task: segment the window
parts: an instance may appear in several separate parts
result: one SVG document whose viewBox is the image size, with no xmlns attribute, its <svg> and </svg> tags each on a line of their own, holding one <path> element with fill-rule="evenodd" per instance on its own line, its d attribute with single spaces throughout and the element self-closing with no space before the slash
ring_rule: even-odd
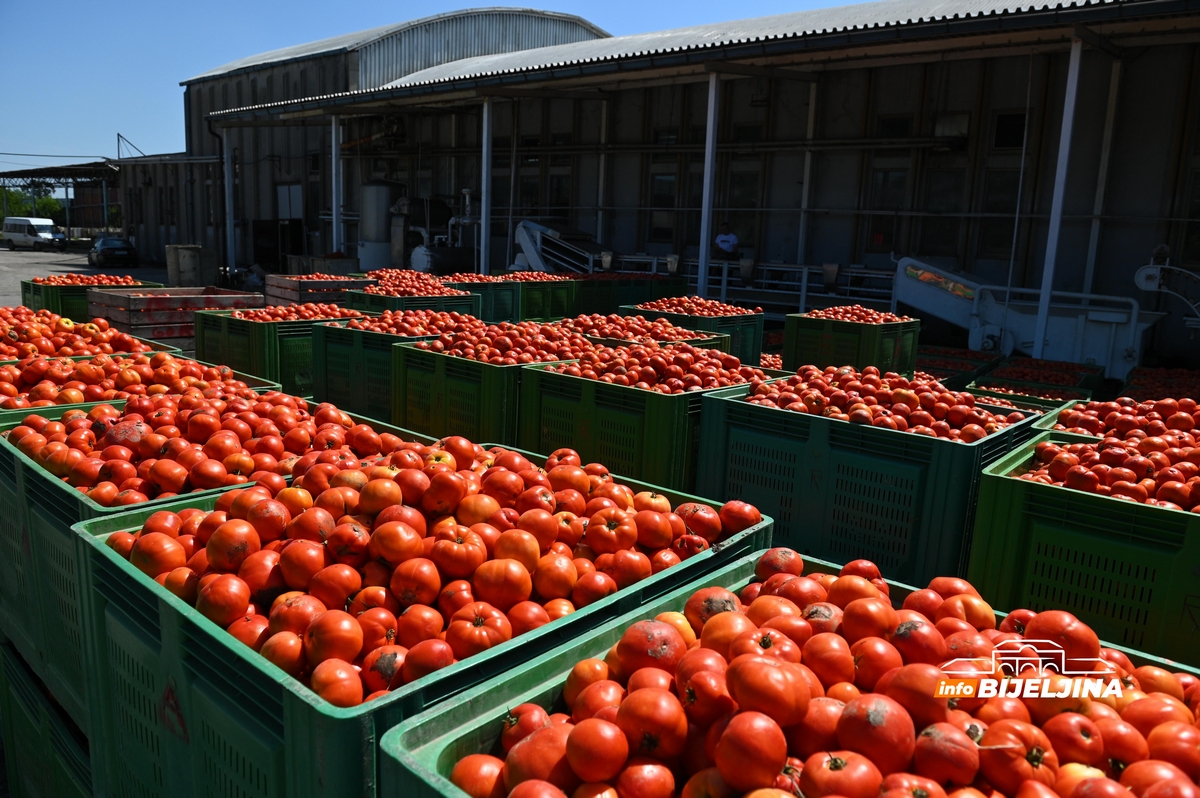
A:
<svg viewBox="0 0 1200 798">
<path fill-rule="evenodd" d="M 518 186 L 518 205 L 522 213 L 535 216 L 540 213 L 540 179 L 536 176 L 520 176 Z"/>
<path fill-rule="evenodd" d="M 309 172 L 313 174 L 319 174 L 321 170 L 321 157 L 319 153 L 311 153 L 308 158 L 309 162 Z"/>
<path fill-rule="evenodd" d="M 521 149 L 537 149 L 540 145 L 540 137 L 536 136 L 523 136 L 520 141 L 520 145 Z M 540 161 L 537 153 L 522 153 L 520 157 L 520 163 L 525 164 L 536 164 Z"/>
<path fill-rule="evenodd" d="M 650 221 L 649 240 L 663 242 L 673 241 L 675 232 L 675 212 L 671 210 L 659 210 L 676 207 L 676 174 L 653 174 L 650 180 L 650 204 L 655 210 L 651 210 Z"/>
<path fill-rule="evenodd" d="M 1007 258 L 1011 257 L 1014 232 L 1014 220 L 1012 216 L 1017 212 L 1020 177 L 1020 171 L 1015 169 L 1003 170 L 994 169 L 987 171 L 984 182 L 983 213 L 1005 214 L 1006 217 L 986 217 L 981 221 L 977 255 L 982 258 Z"/>
<path fill-rule="evenodd" d="M 872 175 L 871 198 L 871 210 L 900 210 L 905 204 L 907 177 L 907 169 L 876 169 Z M 868 235 L 866 251 L 873 253 L 889 253 L 893 251 L 895 243 L 895 235 L 899 222 L 898 215 L 870 215 L 868 225 Z"/>
<path fill-rule="evenodd" d="M 564 219 L 568 217 L 571 204 L 570 192 L 571 184 L 570 175 L 562 174 L 549 175 L 548 190 L 548 208 L 550 215 Z"/>
<path fill-rule="evenodd" d="M 566 147 L 571 145 L 572 141 L 572 137 L 570 133 L 557 133 L 551 135 L 551 145 L 554 147 Z M 571 156 L 567 154 L 552 154 L 550 161 L 552 165 L 569 165 L 571 162 Z"/>
<path fill-rule="evenodd" d="M 1024 146 L 1026 117 L 1025 113 L 1003 113 L 996 115 L 992 145 L 993 149 L 1020 149 Z"/>
<path fill-rule="evenodd" d="M 965 180 L 965 169 L 930 170 L 927 176 L 925 207 L 928 212 L 951 214 L 961 211 Z M 958 255 L 961 219 L 953 216 L 939 217 L 926 217 L 922 219 L 919 250 L 922 254 L 951 256 Z"/>
<path fill-rule="evenodd" d="M 1190 222 L 1186 225 L 1183 252 L 1183 262 L 1190 264 L 1200 263 L 1200 171 L 1194 171 L 1192 177 L 1192 184 L 1188 208 L 1188 217 L 1199 221 Z"/>
<path fill-rule="evenodd" d="M 880 138 L 887 139 L 907 138 L 911 136 L 912 119 L 911 115 L 895 115 L 891 116 L 881 116 L 877 118 L 877 134 Z"/>
</svg>

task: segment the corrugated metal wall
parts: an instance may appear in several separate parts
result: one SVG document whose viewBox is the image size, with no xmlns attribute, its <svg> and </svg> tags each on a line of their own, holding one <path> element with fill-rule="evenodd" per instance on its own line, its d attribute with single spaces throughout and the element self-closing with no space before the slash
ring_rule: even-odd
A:
<svg viewBox="0 0 1200 798">
<path fill-rule="evenodd" d="M 464 58 L 594 39 L 599 37 L 595 31 L 569 19 L 533 13 L 509 11 L 482 11 L 478 13 L 458 14 L 403 30 L 362 47 L 358 52 L 358 85 L 350 88 L 363 89 L 376 88 L 425 68 Z"/>
</svg>

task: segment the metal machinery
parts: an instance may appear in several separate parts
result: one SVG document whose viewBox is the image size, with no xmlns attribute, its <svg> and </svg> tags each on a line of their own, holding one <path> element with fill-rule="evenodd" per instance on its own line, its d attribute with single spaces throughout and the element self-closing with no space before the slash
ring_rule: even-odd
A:
<svg viewBox="0 0 1200 798">
<path fill-rule="evenodd" d="M 479 225 L 479 218 L 474 212 L 471 191 L 464 189 L 457 210 L 442 198 L 402 198 L 389 208 L 392 215 L 390 226 L 391 265 L 437 274 L 449 274 L 477 271 L 478 253 L 474 242 L 475 236 L 465 236 L 468 229 Z"/>
<path fill-rule="evenodd" d="M 1135 273 L 1134 280 L 1138 288 L 1145 291 L 1157 291 L 1173 296 L 1185 303 L 1189 312 L 1183 318 L 1185 327 L 1192 329 L 1200 328 L 1200 297 L 1200 276 L 1193 272 L 1171 266 L 1166 247 L 1160 247 L 1155 253 L 1151 263 L 1142 267 Z"/>
<path fill-rule="evenodd" d="M 969 330 L 969 348 L 1010 354 L 1015 350 L 1032 351 L 1041 289 L 986 285 L 962 275 L 906 257 L 898 261 L 895 278 L 895 300 Z M 1141 360 L 1143 332 L 1167 314 L 1142 310 L 1135 298 L 1059 291 L 1052 292 L 1043 358 L 1104 366 L 1106 378 L 1123 380 Z"/>
</svg>

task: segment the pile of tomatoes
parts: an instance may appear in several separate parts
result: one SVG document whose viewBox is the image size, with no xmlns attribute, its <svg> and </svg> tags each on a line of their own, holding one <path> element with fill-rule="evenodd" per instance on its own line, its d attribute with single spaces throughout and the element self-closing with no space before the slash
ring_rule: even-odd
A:
<svg viewBox="0 0 1200 798">
<path fill-rule="evenodd" d="M 1013 365 L 1005 365 L 990 373 L 989 377 L 1019 381 L 1075 387 L 1079 385 L 1081 380 L 1081 375 L 1073 371 L 1054 371 L 1021 367 Z"/>
<path fill-rule="evenodd" d="M 572 332 L 557 324 L 524 321 L 517 323 L 503 322 L 452 334 L 444 333 L 436 340 L 418 342 L 413 346 L 425 350 L 502 366 L 540 362 L 552 362 L 578 358 L 596 348 L 580 334 Z"/>
<path fill-rule="evenodd" d="M 518 271 L 507 273 L 504 277 L 505 280 L 522 282 L 541 282 L 564 281 L 573 279 L 568 276 L 550 273 L 534 271 Z"/>
<path fill-rule="evenodd" d="M 337 281 L 345 281 L 351 279 L 344 275 L 337 275 L 322 273 L 311 273 L 307 274 L 274 275 L 280 279 L 293 280 L 314 280 Z"/>
<path fill-rule="evenodd" d="M 472 798 L 618 797 L 757 798 L 1193 798 L 1200 789 L 1200 732 L 1194 712 L 1200 699 L 1197 677 L 1149 665 L 1136 668 L 1123 652 L 1103 647 L 1093 631 L 1068 612 L 1016 610 L 999 623 L 992 609 L 966 580 L 941 576 L 894 608 L 875 564 L 859 559 L 834 574 L 804 574 L 805 562 L 791 549 L 770 549 L 757 563 L 754 580 L 738 593 L 718 586 L 699 589 L 682 606 L 630 625 L 613 647 L 573 665 L 552 704 L 521 704 L 508 710 L 494 749 L 465 756 L 454 765 L 449 779 Z M 958 675 L 991 676 L 993 650 L 1021 656 L 1022 697 L 935 697 L 940 683 Z M 1073 666 L 1102 680 L 1119 679 L 1121 696 L 1073 697 L 1077 682 L 1043 666 L 1063 667 L 1024 640 L 1057 643 Z"/>
<path fill-rule="evenodd" d="M 1123 390 L 1130 395 L 1136 397 L 1160 397 L 1164 396 L 1195 397 L 1200 396 L 1200 373 L 1194 370 L 1138 367 L 1131 372 L 1128 378 L 1128 383 Z"/>
<path fill-rule="evenodd" d="M 370 448 L 398 445 L 396 436 L 378 436 L 364 425 L 357 425 L 330 405 L 320 407 L 310 416 L 303 400 L 273 391 L 259 397 L 238 381 L 211 381 L 189 387 L 179 395 L 137 396 L 128 400 L 123 411 L 106 404 L 86 410 L 67 410 L 57 422 L 33 413 L 5 436 L 19 451 L 103 507 L 130 505 L 190 492 L 256 482 L 280 491 L 301 455 L 325 449 L 349 458 L 381 453 Z"/>
<path fill-rule="evenodd" d="M 358 318 L 365 316 L 361 311 L 349 309 L 331 303 L 306 303 L 286 306 L 271 306 L 255 309 L 235 310 L 232 314 L 233 318 L 244 320 L 267 323 L 291 321 L 314 321 L 328 319 Z"/>
<path fill-rule="evenodd" d="M 1029 357 L 1011 357 L 1005 365 L 1037 371 L 1067 371 L 1085 375 L 1092 375 L 1101 374 L 1103 369 L 1097 366 L 1069 362 L 1040 359 Z"/>
<path fill-rule="evenodd" d="M 345 326 L 350 329 L 364 330 L 389 334 L 405 337 L 428 336 L 459 333 L 482 333 L 486 327 L 485 323 L 472 315 L 453 312 L 419 309 L 398 311 L 386 310 L 378 316 L 367 317 L 347 322 Z"/>
<path fill-rule="evenodd" d="M 40 285 L 65 286 L 137 286 L 142 284 L 140 280 L 128 275 L 111 275 L 101 274 L 91 275 L 72 273 L 32 278 L 32 282 Z"/>
<path fill-rule="evenodd" d="M 1151 402 L 1139 402 L 1129 397 L 1122 397 L 1109 402 L 1093 401 L 1077 404 L 1060 412 L 1054 429 L 1073 433 L 1105 437 L 1109 436 L 1127 439 L 1161 436 L 1169 432 L 1189 432 L 1194 436 L 1200 435 L 1200 407 L 1194 399 L 1162 399 Z"/>
<path fill-rule="evenodd" d="M 945 357 L 957 359 L 978 360 L 991 360 L 996 356 L 986 352 L 960 348 L 922 345 L 918 349 L 918 358 L 931 357 Z"/>
<path fill-rule="evenodd" d="M 927 369 L 931 368 L 942 369 L 957 373 L 964 371 L 974 371 L 973 367 L 969 364 L 965 364 L 959 360 L 950 358 L 934 357 L 919 355 L 916 361 L 918 367 Z"/>
<path fill-rule="evenodd" d="M 755 507 L 734 501 L 718 509 L 691 502 L 673 508 L 665 496 L 620 486 L 600 463 L 584 466 L 574 450 L 557 450 L 540 469 L 517 452 L 484 449 L 462 437 L 450 437 L 433 446 L 396 442 L 383 458 L 360 461 L 351 450 L 323 448 L 299 459 L 292 468 L 293 486 L 277 490 L 262 483 L 221 495 L 213 511 L 156 512 L 136 533 L 115 532 L 106 543 L 196 610 L 336 706 L 354 706 L 530 631 L 674 565 L 762 521 Z M 375 435 L 370 448 L 379 453 L 380 436 Z"/>
<path fill-rule="evenodd" d="M 710 300 L 697 296 L 665 298 L 644 302 L 636 306 L 640 310 L 656 311 L 710 317 L 718 317 L 753 314 L 762 312 L 761 307 L 750 310 L 731 305 L 715 300 Z"/>
<path fill-rule="evenodd" d="M 437 277 L 426 273 L 409 270 L 391 269 L 370 271 L 367 276 L 378 281 L 376 285 L 369 286 L 363 290 L 368 293 L 397 297 L 414 296 L 460 296 L 469 295 L 469 292 L 446 287 Z"/>
<path fill-rule="evenodd" d="M 454 274 L 440 277 L 439 280 L 444 284 L 479 283 L 497 282 L 505 280 L 504 277 L 473 273 L 456 273 Z"/>
<path fill-rule="evenodd" d="M 190 387 L 232 391 L 255 396 L 242 382 L 233 383 L 234 373 L 227 367 L 204 366 L 192 361 L 160 352 L 153 355 L 117 356 L 101 355 L 83 363 L 66 358 L 35 357 L 23 359 L 14 365 L 0 366 L 0 408 L 7 410 L 125 399 L 138 395 L 180 393 Z"/>
<path fill-rule="evenodd" d="M 566 328 L 587 336 L 610 339 L 633 341 L 641 343 L 668 342 L 676 342 L 711 337 L 709 333 L 698 332 L 675 326 L 665 319 L 661 318 L 651 321 L 642 316 L 631 316 L 592 314 L 562 320 L 560 324 Z"/>
<path fill-rule="evenodd" d="M 982 378 L 976 381 L 976 386 L 981 390 L 985 390 L 995 393 L 1000 393 L 1015 396 L 1026 396 L 1045 399 L 1065 401 L 1076 400 L 1082 400 L 1086 398 L 1085 394 L 1075 391 L 1043 387 L 1034 387 L 1027 385 L 1017 388 L 991 381 L 986 378 Z"/>
<path fill-rule="evenodd" d="M 743 365 L 736 356 L 715 350 L 699 349 L 687 344 L 678 344 L 668 347 L 645 345 L 613 348 L 600 347 L 578 356 L 577 362 L 546 367 L 557 373 L 668 394 L 675 394 L 748 383 L 755 387 L 767 379 L 761 369 Z"/>
<path fill-rule="evenodd" d="M 878 311 L 858 305 L 849 305 L 811 310 L 804 314 L 804 317 L 870 324 L 879 324 L 912 321 L 911 317 L 898 315 L 890 312 Z"/>
<path fill-rule="evenodd" d="M 969 393 L 948 391 L 939 383 L 908 379 L 893 373 L 881 375 L 876 367 L 867 367 L 861 374 L 851 367 L 819 369 L 812 365 L 801 367 L 794 377 L 754 386 L 746 398 L 747 402 L 795 412 L 814 414 L 845 421 L 953 440 L 973 442 L 1025 419 L 1024 413 L 1016 412 L 1006 415 L 996 414 L 976 405 L 974 396 Z"/>
<path fill-rule="evenodd" d="M 760 366 L 763 368 L 769 368 L 778 370 L 782 370 L 782 354 L 770 354 L 764 353 L 760 355 Z"/>
<path fill-rule="evenodd" d="M 1046 441 L 1036 444 L 1034 458 L 1029 470 L 1014 477 L 1171 509 L 1200 512 L 1200 450 L 1192 433 L 1174 432 L 1159 436 L 1121 440 L 1112 436 L 1096 443 L 1054 443 Z"/>
<path fill-rule="evenodd" d="M 150 347 L 132 336 L 110 328 L 107 319 L 97 318 L 87 323 L 76 322 L 45 310 L 35 311 L 21 306 L 0 308 L 0 359 L 16 359 L 39 355 L 71 356 L 98 354 L 126 353 L 148 351 Z"/>
</svg>

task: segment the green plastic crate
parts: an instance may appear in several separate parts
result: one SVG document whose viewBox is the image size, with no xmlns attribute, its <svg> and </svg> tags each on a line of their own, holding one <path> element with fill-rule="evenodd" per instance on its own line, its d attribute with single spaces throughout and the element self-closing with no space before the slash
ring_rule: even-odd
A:
<svg viewBox="0 0 1200 798">
<path fill-rule="evenodd" d="M 707 337 L 691 339 L 675 342 L 658 342 L 663 346 L 669 346 L 677 344 L 687 344 L 699 349 L 716 349 L 722 352 L 730 352 L 730 335 L 713 333 Z M 628 347 L 642 343 L 628 340 L 613 338 L 606 338 L 595 336 L 583 336 L 586 340 L 597 345 L 615 347 L 623 346 Z"/>
<path fill-rule="evenodd" d="M 717 499 L 742 499 L 775 517 L 780 543 L 812 556 L 838 561 L 866 558 L 875 561 L 883 572 L 907 582 L 924 585 L 934 576 L 962 574 L 966 570 L 981 469 L 1036 434 L 1031 424 L 1037 416 L 1024 410 L 1028 418 L 975 442 L 967 444 L 751 404 L 743 400 L 749 389 L 740 385 L 704 395 L 696 492 Z"/>
<path fill-rule="evenodd" d="M 141 280 L 137 285 L 103 286 L 58 286 L 35 283 L 31 280 L 22 280 L 21 284 L 22 304 L 34 310 L 44 309 L 64 317 L 79 321 L 89 320 L 87 294 L 88 289 L 126 289 L 138 287 L 147 288 L 163 288 L 164 284 Z"/>
<path fill-rule="evenodd" d="M 418 309 L 426 309 L 440 311 L 454 311 L 480 317 L 481 297 L 475 293 L 464 296 L 408 296 L 400 297 L 369 293 L 362 291 L 346 291 L 348 308 L 379 313 L 385 310 L 399 311 Z"/>
<path fill-rule="evenodd" d="M 518 411 L 521 381 L 525 378 L 522 365 L 501 366 L 419 349 L 410 344 L 397 344 L 392 347 L 391 419 L 393 424 L 438 438 L 448 435 L 462 435 L 471 440 L 490 440 L 509 445 L 517 445 Z"/>
<path fill-rule="evenodd" d="M 1000 386 L 1016 391 L 1061 392 L 1065 394 L 1078 394 L 1077 398 L 1062 398 L 1050 399 L 1023 393 L 1019 397 L 1026 401 L 1038 400 L 1050 407 L 1059 407 L 1065 402 L 1085 401 L 1090 400 L 1092 393 L 1090 389 L 1010 380 L 986 375 L 969 384 L 966 389 L 977 396 L 988 395 L 1016 400 L 1018 394 L 1009 394 L 1002 391 L 994 391 L 979 387 L 980 382 L 988 386 Z"/>
<path fill-rule="evenodd" d="M 755 564 L 763 552 L 756 552 L 620 618 L 616 618 L 581 638 L 570 641 L 506 674 L 503 678 L 491 680 L 453 699 L 407 720 L 382 737 L 381 748 L 382 773 L 379 798 L 465 798 L 465 794 L 448 779 L 455 764 L 469 754 L 490 753 L 502 756 L 499 738 L 508 709 L 523 703 L 534 703 L 556 713 L 566 708 L 560 697 L 570 670 L 578 661 L 591 657 L 603 658 L 631 624 L 666 611 L 681 611 L 689 595 L 703 587 L 720 586 L 737 591 L 753 580 Z M 1136 664 L 1149 664 L 1200 675 L 1200 670 L 1185 668 L 1105 642 L 1106 646 L 1122 649 Z M 896 606 L 916 588 L 888 580 L 892 601 Z M 838 573 L 838 565 L 805 557 L 807 572 Z"/>
<path fill-rule="evenodd" d="M 522 296 L 521 283 L 514 281 L 499 281 L 487 283 L 443 283 L 449 288 L 468 291 L 480 297 L 480 305 L 477 317 L 488 323 L 517 322 L 523 319 L 521 304 Z"/>
<path fill-rule="evenodd" d="M 801 366 L 811 364 L 819 367 L 848 365 L 860 370 L 868 366 L 876 366 L 882 372 L 892 371 L 909 376 L 914 373 L 920 325 L 919 320 L 878 324 L 868 324 L 807 317 L 802 314 L 789 314 L 785 320 L 784 369 L 793 372 Z"/>
<path fill-rule="evenodd" d="M 1197 595 L 1197 565 L 1200 561 L 1200 515 L 1142 504 L 1009 477 L 1026 470 L 1038 441 L 1077 442 L 1078 436 L 1048 431 L 983 470 L 968 578 L 992 605 L 1067 610 L 1092 627 L 1103 639 L 1200 666 L 1200 599 Z"/>
<path fill-rule="evenodd" d="M 275 322 L 258 322 L 232 317 L 233 311 L 196 311 L 194 325 L 197 358 L 209 362 L 225 364 L 237 371 L 279 383 L 284 391 L 292 395 L 311 396 L 313 390 L 312 339 L 313 327 L 320 322 L 308 320 Z"/>
<path fill-rule="evenodd" d="M 679 490 L 693 490 L 697 485 L 697 456 L 699 452 L 701 397 L 715 389 L 670 395 L 547 371 L 543 363 L 522 367 L 517 438 L 522 448 L 538 451 L 552 451 L 563 446 L 577 450 L 584 461 L 603 462 L 615 471 Z M 763 370 L 770 376 L 779 375 L 777 371 Z"/>
<path fill-rule="evenodd" d="M 686 584 L 732 560 L 771 544 L 770 518 L 714 548 L 517 639 L 438 672 L 359 707 L 340 709 L 330 706 L 141 573 L 102 542 L 108 533 L 137 527 L 149 513 L 136 512 L 77 525 L 77 542 L 86 561 L 90 600 L 87 606 L 88 652 L 92 692 L 99 697 L 93 759 L 97 782 L 120 786 L 119 793 L 139 796 L 236 795 L 251 798 L 274 796 L 375 796 L 378 784 L 378 737 L 397 723 L 590 630 Z M 701 500 L 616 477 L 636 490 L 656 490 L 676 501 Z M 197 506 L 211 509 L 212 498 Z"/>
<path fill-rule="evenodd" d="M 596 313 L 608 314 L 618 312 L 619 307 L 625 305 L 635 305 L 656 299 L 688 294 L 687 278 L 658 278 L 630 276 L 626 277 L 608 277 L 601 279 L 582 279 L 578 281 L 575 305 L 572 315 Z"/>
<path fill-rule="evenodd" d="M 391 419 L 393 412 L 393 347 L 396 343 L 429 340 L 434 336 L 406 337 L 371 331 L 347 329 L 344 322 L 318 323 L 313 329 L 312 346 L 313 396 L 316 401 L 333 403 L 343 410 L 379 419 Z"/>
<path fill-rule="evenodd" d="M 574 315 L 575 299 L 580 281 L 573 280 L 563 281 L 529 282 L 520 282 L 522 320 L 557 320 Z"/>
<path fill-rule="evenodd" d="M 87 740 L 68 718 L 64 717 L 30 668 L 10 645 L 0 645 L 0 713 L 3 717 L 3 736 L 9 795 L 22 798 L 84 798 L 93 795 L 90 758 Z"/>
<path fill-rule="evenodd" d="M 762 313 L 720 317 L 708 317 L 641 309 L 634 305 L 621 305 L 617 311 L 623 315 L 630 316 L 643 316 L 650 320 L 665 318 L 675 326 L 698 331 L 730 335 L 730 348 L 725 350 L 741 359 L 743 363 L 756 364 L 762 349 L 764 317 Z"/>
<path fill-rule="evenodd" d="M 17 524 L 0 524 L 0 549 L 16 558 L 0 564 L 0 575 L 4 575 L 0 605 L 0 628 L 29 662 L 35 663 L 53 695 L 78 725 L 89 733 L 88 697 L 85 690 L 81 604 L 85 596 L 81 582 L 80 567 L 71 526 L 81 521 L 114 517 L 129 511 L 128 507 L 104 507 L 45 471 L 4 438 L 0 443 L 0 509 L 10 496 L 15 496 Z M 216 497 L 230 489 L 225 487 L 138 504 L 138 511 L 179 510 Z M 376 430 L 409 436 L 408 431 L 352 414 L 353 419 L 371 424 Z M 121 409 L 122 402 L 110 403 Z M 17 594 L 18 585 L 26 592 Z"/>
</svg>

